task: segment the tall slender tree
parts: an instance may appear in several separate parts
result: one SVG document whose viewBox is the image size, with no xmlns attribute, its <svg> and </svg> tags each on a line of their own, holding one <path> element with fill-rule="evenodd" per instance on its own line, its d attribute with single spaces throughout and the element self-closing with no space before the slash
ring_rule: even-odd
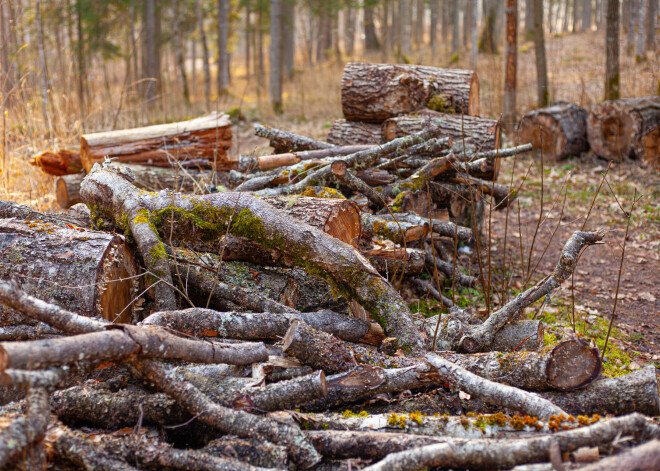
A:
<svg viewBox="0 0 660 471">
<path fill-rule="evenodd" d="M 156 97 L 160 94 L 161 88 L 160 61 L 160 49 L 157 43 L 159 41 L 156 0 L 145 0 L 144 3 L 142 36 L 143 50 L 143 57 L 142 78 L 144 82 L 144 97 L 150 107 L 156 105 Z"/>
<path fill-rule="evenodd" d="M 424 33 L 425 27 L 425 4 L 424 0 L 416 0 L 415 13 L 415 28 L 414 32 L 415 42 L 416 47 L 421 47 L 423 44 Z"/>
<path fill-rule="evenodd" d="M 293 77 L 295 62 L 295 0 L 283 0 L 282 11 L 282 51 L 283 73 L 285 77 L 289 79 Z"/>
<path fill-rule="evenodd" d="M 411 25 L 412 17 L 411 15 L 410 0 L 400 0 L 399 3 L 400 31 L 400 36 L 401 40 L 400 47 L 400 55 L 408 59 L 410 57 L 412 36 Z"/>
<path fill-rule="evenodd" d="M 355 32 L 356 12 L 350 3 L 344 11 L 344 47 L 345 53 L 348 57 L 352 57 L 355 53 Z M 384 8 L 385 13 L 387 12 L 387 8 Z M 382 27 L 386 28 L 386 24 Z"/>
<path fill-rule="evenodd" d="M 451 47 L 452 56 L 458 54 L 459 45 L 460 37 L 460 4 L 459 0 L 453 0 L 452 5 L 452 19 L 453 23 L 452 38 L 452 49 Z"/>
<path fill-rule="evenodd" d="M 646 60 L 646 50 L 647 40 L 646 36 L 647 32 L 647 26 L 649 6 L 650 0 L 640 0 L 638 8 L 638 17 L 637 26 L 638 26 L 636 47 L 635 52 L 635 57 L 637 61 Z"/>
<path fill-rule="evenodd" d="M 440 11 L 439 0 L 430 0 L 430 25 L 429 38 L 430 42 L 431 50 L 432 61 L 435 61 L 437 56 L 437 44 L 438 22 Z"/>
<path fill-rule="evenodd" d="M 392 27 L 390 21 L 390 8 L 391 8 L 389 0 L 383 0 L 382 7 L 382 33 L 381 38 L 383 43 L 383 47 L 381 49 L 382 57 L 381 61 L 385 63 L 388 62 L 392 48 Z"/>
<path fill-rule="evenodd" d="M 620 99 L 620 79 L 619 56 L 619 0 L 607 0 L 606 21 L 606 59 L 605 82 L 605 90 L 604 99 L 609 100 Z"/>
<path fill-rule="evenodd" d="M 524 30 L 525 36 L 530 37 L 534 30 L 534 23 L 533 14 L 534 0 L 525 0 L 525 7 L 524 26 Z"/>
<path fill-rule="evenodd" d="M 10 23 L 7 18 L 9 15 L 7 14 L 8 6 L 6 0 L 0 0 L 0 68 L 1 72 L 0 77 L 0 91 L 3 93 L 0 96 L 3 106 L 7 106 L 9 102 L 13 85 L 12 81 L 13 75 L 9 59 L 9 44 L 10 46 L 9 33 Z"/>
<path fill-rule="evenodd" d="M 572 11 L 573 15 L 572 32 L 574 33 L 580 31 L 579 23 L 580 15 L 580 4 L 581 0 L 572 0 Z"/>
<path fill-rule="evenodd" d="M 477 0 L 469 0 L 470 6 L 469 10 L 470 12 L 470 49 L 470 66 L 473 70 L 477 68 L 478 54 L 478 33 L 477 29 L 478 17 L 478 4 Z"/>
<path fill-rule="evenodd" d="M 211 83 L 209 51 L 204 25 L 204 13 L 202 9 L 202 4 L 200 0 L 195 0 L 195 4 L 197 21 L 197 25 L 200 35 L 200 39 L 202 44 L 203 58 L 203 65 L 205 85 L 205 99 L 206 109 L 210 111 Z M 154 0 L 146 0 L 150 2 Z"/>
<path fill-rule="evenodd" d="M 629 19 L 627 39 L 627 43 L 626 48 L 629 54 L 632 54 L 634 48 L 635 38 L 635 34 L 638 23 L 639 16 L 638 15 L 638 11 L 640 0 L 629 0 L 630 5 L 629 8 Z"/>
<path fill-rule="evenodd" d="M 507 24 L 506 33 L 506 42 L 505 75 L 503 103 L 503 125 L 506 132 L 509 133 L 513 131 L 516 121 L 516 97 L 517 75 L 517 39 L 518 17 L 518 0 L 507 0 L 506 11 Z"/>
<path fill-rule="evenodd" d="M 218 94 L 225 94 L 228 92 L 230 79 L 229 68 L 229 55 L 228 50 L 229 28 L 229 0 L 217 0 L 218 16 L 218 35 L 217 39 L 218 57 L 217 85 L 218 89 Z"/>
<path fill-rule="evenodd" d="M 545 45 L 544 41 L 543 20 L 543 0 L 535 0 L 534 7 L 534 34 L 535 54 L 537 74 L 537 102 L 539 107 L 546 107 L 549 103 L 549 93 L 547 67 Z"/>
<path fill-rule="evenodd" d="M 582 5 L 582 31 L 590 31 L 592 24 L 592 0 L 583 0 Z"/>
<path fill-rule="evenodd" d="M 380 43 L 376 31 L 375 20 L 375 4 L 374 0 L 364 0 L 364 23 L 363 23 L 365 38 L 365 48 L 369 51 L 377 51 L 380 47 Z"/>
<path fill-rule="evenodd" d="M 44 122 L 52 131 L 52 126 L 49 114 L 49 99 L 48 95 L 50 86 L 46 58 L 43 24 L 41 12 L 41 0 L 36 0 L 35 5 L 35 21 L 37 28 L 37 38 L 38 60 L 40 71 L 40 84 L 42 96 L 42 111 Z"/>
<path fill-rule="evenodd" d="M 182 13 L 180 7 L 180 0 L 172 0 L 173 20 L 173 33 L 175 57 L 177 68 L 181 82 L 184 99 L 188 105 L 190 102 L 190 97 L 187 77 L 184 64 L 183 52 L 182 48 L 181 27 Z"/>
<path fill-rule="evenodd" d="M 658 16 L 658 0 L 649 0 L 648 22 L 647 35 L 647 50 L 651 51 L 655 50 L 655 32 L 656 24 Z"/>
<path fill-rule="evenodd" d="M 282 95 L 282 4 L 284 0 L 270 0 L 270 73 L 269 88 L 271 105 L 276 113 L 280 114 L 283 112 Z"/>
</svg>

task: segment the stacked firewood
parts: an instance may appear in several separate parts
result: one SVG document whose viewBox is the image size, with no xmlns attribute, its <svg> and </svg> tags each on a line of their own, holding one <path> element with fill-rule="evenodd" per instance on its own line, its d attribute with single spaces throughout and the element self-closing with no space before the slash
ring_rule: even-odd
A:
<svg viewBox="0 0 660 471">
<path fill-rule="evenodd" d="M 604 232 L 576 232 L 566 241 L 553 272 L 480 320 L 476 306 L 463 310 L 441 294 L 445 285 L 484 287 L 484 279 L 461 271 L 455 256 L 459 244 L 480 246 L 479 206 L 507 207 L 516 194 L 495 182 L 499 159 L 531 150 L 529 145 L 504 150 L 477 125 L 467 137 L 467 116 L 427 114 L 424 109 L 434 97 L 465 113 L 476 112 L 473 94 L 451 95 L 436 68 L 419 77 L 397 75 L 386 83 L 408 86 L 412 116 L 386 118 L 379 143 L 333 144 L 259 125 L 255 133 L 270 140 L 278 154 L 241 157 L 223 177 L 231 192 L 182 170 L 173 189 L 144 191 L 139 168 L 105 159 L 89 168 L 77 191 L 82 202 L 65 214 L 43 214 L 9 202 L 0 202 L 0 419 L 0 465 L 39 470 L 49 460 L 56 468 L 103 469 L 165 468 L 170 469 L 342 469 L 508 468 L 527 463 L 600 460 L 601 452 L 630 450 L 597 463 L 603 467 L 613 460 L 641 463 L 658 454 L 660 428 L 646 417 L 660 414 L 657 377 L 652 366 L 618 378 L 601 378 L 601 353 L 584 338 L 575 337 L 545 346 L 543 322 L 522 319 L 526 308 L 549 297 L 572 274 L 583 251 L 603 238 Z M 450 309 L 449 313 L 425 319 L 412 315 L 402 293 L 413 289 L 436 297 Z M 457 116 L 466 136 L 451 134 Z M 374 121 L 383 119 L 382 111 L 373 111 Z"/>
<path fill-rule="evenodd" d="M 514 138 L 519 143 L 531 142 L 547 160 L 558 160 L 573 156 L 579 156 L 590 149 L 598 156 L 608 160 L 621 161 L 625 159 L 635 159 L 645 166 L 660 169 L 660 96 L 648 96 L 607 101 L 593 106 L 589 112 L 580 106 L 564 102 L 559 102 L 545 108 L 533 111 L 523 116 L 517 126 Z"/>
</svg>

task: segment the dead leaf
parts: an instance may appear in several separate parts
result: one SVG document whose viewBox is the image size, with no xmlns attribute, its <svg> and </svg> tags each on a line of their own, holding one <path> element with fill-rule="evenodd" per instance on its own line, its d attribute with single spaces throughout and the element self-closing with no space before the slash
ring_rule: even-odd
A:
<svg viewBox="0 0 660 471">
<path fill-rule="evenodd" d="M 642 299 L 647 301 L 652 302 L 656 301 L 656 298 L 651 293 L 647 292 L 641 292 L 643 293 L 639 293 L 637 296 L 638 299 Z"/>
</svg>

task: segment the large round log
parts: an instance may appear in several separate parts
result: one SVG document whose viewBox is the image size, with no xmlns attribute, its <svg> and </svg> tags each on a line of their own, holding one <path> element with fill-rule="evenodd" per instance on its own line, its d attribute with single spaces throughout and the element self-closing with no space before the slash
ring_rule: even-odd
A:
<svg viewBox="0 0 660 471">
<path fill-rule="evenodd" d="M 86 172 L 90 171 L 94 163 L 103 161 L 106 155 L 122 163 L 130 163 L 169 166 L 188 161 L 200 165 L 209 167 L 214 166 L 218 169 L 232 169 L 236 162 L 230 161 L 227 154 L 232 142 L 231 123 L 228 116 L 212 113 L 207 116 L 187 121 L 137 128 L 88 134 L 81 136 L 81 148 L 80 155 L 83 166 Z"/>
<path fill-rule="evenodd" d="M 380 126 L 376 124 L 356 121 L 352 121 L 344 119 L 336 119 L 333 123 L 328 135 L 327 142 L 336 145 L 346 146 L 349 145 L 374 145 L 382 143 L 382 139 Z"/>
<path fill-rule="evenodd" d="M 643 160 L 648 165 L 660 166 L 660 96 L 649 96 L 645 97 L 606 101 L 592 108 L 587 119 L 587 131 L 589 144 L 596 154 L 607 159 L 620 161 L 625 158 L 635 158 Z"/>
<path fill-rule="evenodd" d="M 133 314 L 132 301 L 137 286 L 134 256 L 122 236 L 39 221 L 0 219 L 0 279 L 15 279 L 27 293 L 85 316 L 99 316 L 111 321 L 130 322 Z M 24 317 L 2 305 L 0 312 L 0 325 L 7 325 L 25 323 Z"/>
<path fill-rule="evenodd" d="M 449 69 L 412 65 L 368 64 L 364 63 L 346 63 L 342 80 L 342 105 L 344 117 L 349 120 L 379 123 L 391 117 L 416 111 L 428 107 L 441 111 L 464 114 L 474 116 L 479 114 L 479 87 L 476 72 L 471 70 Z"/>
<path fill-rule="evenodd" d="M 543 158 L 551 160 L 559 160 L 571 156 L 578 156 L 589 149 L 587 138 L 587 128 L 586 121 L 588 113 L 585 109 L 577 105 L 564 102 L 559 102 L 548 107 L 533 111 L 523 116 L 517 126 L 514 136 L 515 144 L 531 143 L 543 152 Z"/>
</svg>

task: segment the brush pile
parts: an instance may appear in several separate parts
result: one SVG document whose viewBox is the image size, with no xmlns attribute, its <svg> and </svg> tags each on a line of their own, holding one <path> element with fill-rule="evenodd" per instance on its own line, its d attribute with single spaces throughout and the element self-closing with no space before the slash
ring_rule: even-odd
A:
<svg viewBox="0 0 660 471">
<path fill-rule="evenodd" d="M 0 468 L 41 469 L 49 462 L 54 469 L 423 469 L 433 467 L 460 469 L 505 469 L 524 464 L 598 461 L 604 453 L 627 453 L 599 462 L 653 463 L 659 452 L 660 427 L 642 414 L 657 416 L 660 412 L 657 377 L 652 366 L 618 378 L 601 379 L 601 354 L 585 338 L 575 337 L 544 346 L 544 326 L 539 320 L 522 320 L 525 309 L 548 298 L 572 274 L 583 251 L 603 238 L 604 232 L 575 232 L 565 243 L 553 272 L 505 302 L 491 295 L 489 276 L 463 272 L 459 246 L 471 249 L 480 267 L 483 263 L 482 207 L 505 208 L 515 197 L 515 190 L 495 182 L 500 159 L 531 150 L 529 144 L 506 150 L 476 125 L 468 135 L 468 119 L 423 109 L 432 102 L 450 103 L 453 111 L 475 112 L 474 95 L 449 86 L 451 76 L 475 84 L 474 73 L 412 67 L 405 73 L 382 66 L 389 79 L 370 83 L 390 86 L 393 96 L 402 83 L 416 102 L 388 117 L 371 102 L 343 107 L 346 118 L 378 124 L 381 134 L 375 143 L 324 142 L 257 124 L 255 134 L 269 139 L 277 153 L 192 169 L 173 160 L 174 183 L 152 192 L 144 173 L 157 167 L 103 161 L 88 168 L 77 189 L 80 201 L 65 214 L 43 214 L 9 202 L 0 202 L 0 428 Z M 450 312 L 427 319 L 411 313 L 406 301 L 413 293 L 437 298 Z M 458 307 L 442 291 L 475 286 L 487 294 L 487 306 Z M 347 74 L 376 74 L 368 67 L 349 64 Z M 345 75 L 342 96 L 369 96 L 369 90 L 352 93 Z M 447 132 L 457 118 L 462 123 L 463 135 Z"/>
</svg>

